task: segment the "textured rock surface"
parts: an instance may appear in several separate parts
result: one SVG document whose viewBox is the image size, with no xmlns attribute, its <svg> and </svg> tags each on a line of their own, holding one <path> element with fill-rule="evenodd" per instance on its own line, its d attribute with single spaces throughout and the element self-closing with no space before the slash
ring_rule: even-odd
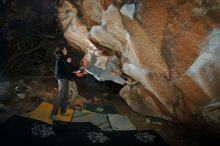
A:
<svg viewBox="0 0 220 146">
<path fill-rule="evenodd" d="M 100 0 L 84 0 L 83 2 L 83 6 L 89 18 L 94 21 L 98 23 L 101 23 L 102 18 L 102 14 L 103 10 L 100 2 L 98 1 Z"/>
<path fill-rule="evenodd" d="M 110 5 L 107 10 L 103 13 L 102 22 L 100 26 L 95 26 L 91 29 L 90 34 L 90 36 L 92 40 L 100 45 L 116 51 L 122 52 L 123 49 L 126 43 L 125 32 L 121 21 L 121 17 L 120 13 L 118 9 L 112 5 Z"/>
<path fill-rule="evenodd" d="M 205 120 L 209 125 L 211 127 L 216 131 L 219 133 L 220 133 L 220 123 L 219 119 L 220 115 L 220 98 L 218 98 L 212 101 L 206 106 L 203 109 L 203 116 Z"/>
<path fill-rule="evenodd" d="M 88 32 L 87 28 L 79 18 L 78 20 L 78 16 L 79 12 L 77 11 L 77 7 L 66 1 L 64 2 L 63 2 L 58 11 L 59 11 L 59 22 L 60 22 L 64 32 L 64 36 L 69 44 L 74 47 L 74 48 L 84 52 L 85 53 L 87 53 L 87 48 L 91 45 L 93 45 L 91 41 L 88 38 Z"/>
<path fill-rule="evenodd" d="M 133 20 L 135 9 L 135 4 L 126 4 L 123 6 L 122 7 L 120 10 L 121 13 L 126 16 Z"/>
<path fill-rule="evenodd" d="M 61 23 L 64 29 L 64 36 L 72 47 L 87 53 L 88 46 L 92 45 L 95 48 L 116 54 L 120 61 L 119 65 L 124 74 L 129 76 L 134 79 L 139 81 L 139 85 L 129 86 L 125 86 L 119 93 L 133 110 L 147 116 L 153 116 L 169 120 L 180 121 L 190 124 L 207 122 L 211 125 L 220 121 L 219 110 L 210 113 L 207 108 L 211 104 L 215 104 L 220 96 L 220 56 L 220 42 L 220 31 L 218 27 L 220 12 L 219 8 L 220 4 L 217 0 L 213 1 L 202 1 L 198 0 L 190 1 L 169 0 L 159 1 L 152 0 L 116 1 L 93 1 L 85 0 L 78 4 L 82 12 L 81 18 L 76 14 L 79 10 L 69 3 L 68 7 L 63 5 L 60 9 L 58 17 L 62 17 L 64 11 L 70 7 L 72 13 L 66 20 L 62 20 Z M 135 9 L 129 11 L 126 7 L 135 5 Z M 92 20 L 96 23 L 87 23 Z M 88 7 L 86 11 L 82 8 Z"/>
</svg>

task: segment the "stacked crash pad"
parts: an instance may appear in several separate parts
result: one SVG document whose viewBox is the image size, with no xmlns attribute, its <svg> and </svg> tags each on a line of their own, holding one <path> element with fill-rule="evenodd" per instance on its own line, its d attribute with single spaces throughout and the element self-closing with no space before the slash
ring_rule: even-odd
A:
<svg viewBox="0 0 220 146">
<path fill-rule="evenodd" d="M 82 108 L 82 111 L 85 112 L 93 113 L 106 114 L 110 113 L 111 114 L 116 114 L 117 112 L 117 110 L 113 107 L 115 106 L 109 105 L 96 105 L 89 103 L 85 103 Z"/>
<path fill-rule="evenodd" d="M 95 105 L 88 103 L 87 103 L 83 105 L 82 111 L 75 111 L 72 120 L 72 122 L 90 122 L 97 126 L 103 130 L 105 131 L 120 130 L 136 130 L 135 126 L 133 125 L 125 115 L 121 115 L 117 114 L 117 110 L 111 105 Z"/>
<path fill-rule="evenodd" d="M 111 132 L 107 131 L 103 131 L 99 128 L 90 123 L 84 122 L 78 122 L 74 123 L 70 122 L 58 122 L 53 125 L 37 120 L 19 116 L 14 116 L 6 122 L 0 126 L 0 132 L 1 142 L 5 145 L 17 145 L 28 146 L 33 145 L 31 146 L 48 145 L 54 146 L 67 145 L 79 145 L 88 146 L 92 145 L 113 146 L 111 145 L 120 146 L 147 146 L 145 145 L 152 146 L 169 146 L 155 131 L 149 130 L 139 131 L 135 130 L 125 131 L 115 131 Z"/>
<path fill-rule="evenodd" d="M 0 125 L 0 132 L 1 142 L 5 145 L 17 145 L 28 146 L 32 145 L 34 146 L 45 145 L 49 145 L 53 146 L 74 144 L 75 145 L 82 145 L 87 146 L 94 145 L 113 146 L 111 145 L 122 146 L 126 145 L 129 146 L 143 146 L 147 145 L 152 146 L 167 146 L 167 144 L 154 130 L 137 131 L 128 118 L 124 115 L 118 115 L 116 110 L 108 110 L 114 112 L 108 113 L 105 105 L 101 107 L 98 105 L 94 106 L 86 106 L 88 107 L 102 113 L 98 113 L 92 112 L 84 106 L 84 111 L 75 111 L 72 118 L 67 116 L 58 117 L 63 121 L 58 121 L 51 124 L 53 122 L 48 118 L 52 108 L 51 104 L 43 102 L 37 108 L 30 112 L 22 116 L 14 116 L 3 124 Z M 73 112 L 72 110 L 68 110 L 68 112 Z M 100 107 L 99 111 L 96 106 Z M 91 108 L 92 107 L 96 107 L 96 108 Z M 107 106 L 108 108 L 111 106 Z"/>
<path fill-rule="evenodd" d="M 52 120 L 49 119 L 50 114 L 53 106 L 52 104 L 45 102 L 43 102 L 38 105 L 40 106 L 38 106 L 32 111 L 23 115 L 23 116 L 38 120 L 48 123 L 52 124 L 53 123 Z M 67 112 L 72 114 L 69 116 L 58 115 L 58 118 L 62 121 L 71 121 L 72 116 L 73 112 L 73 110 L 71 109 L 67 109 Z"/>
<path fill-rule="evenodd" d="M 127 116 L 123 115 L 119 115 L 113 105 L 95 105 L 88 103 L 87 103 L 83 105 L 82 111 L 75 111 L 72 120 L 72 122 L 90 122 L 99 127 L 103 130 L 111 131 L 114 130 L 136 130 L 135 126 L 130 122 Z"/>
<path fill-rule="evenodd" d="M 107 131 L 111 131 L 111 128 L 107 118 L 107 114 L 91 113 L 89 112 L 75 111 L 72 119 L 72 122 L 90 122 L 95 125 L 102 129 L 102 130 Z"/>
</svg>

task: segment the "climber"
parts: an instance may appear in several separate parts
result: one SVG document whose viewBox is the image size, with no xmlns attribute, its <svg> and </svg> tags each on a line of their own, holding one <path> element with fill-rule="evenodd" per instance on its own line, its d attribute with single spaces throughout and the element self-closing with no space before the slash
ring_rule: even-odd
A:
<svg viewBox="0 0 220 146">
<path fill-rule="evenodd" d="M 84 72 L 86 71 L 87 72 L 90 74 L 92 74 L 97 80 L 102 81 L 112 81 L 122 85 L 128 84 L 129 85 L 133 85 L 137 83 L 135 80 L 135 82 L 127 81 L 123 78 L 118 75 L 113 75 L 112 71 L 117 70 L 117 68 L 114 62 L 116 60 L 116 56 L 114 55 L 109 58 L 106 64 L 105 69 L 102 69 L 96 66 L 95 64 L 97 61 L 96 57 L 98 57 L 95 55 L 97 50 L 98 49 L 94 50 L 90 47 L 89 50 L 89 52 L 91 56 L 90 63 L 88 60 L 84 59 L 81 61 L 83 65 L 81 69 L 83 69 L 83 73 Z M 82 71 L 78 70 L 77 72 L 79 73 L 82 72 Z"/>
<path fill-rule="evenodd" d="M 55 73 L 55 79 L 58 80 L 58 87 L 59 91 L 58 95 L 55 100 L 51 114 L 49 118 L 52 120 L 60 120 L 56 117 L 59 111 L 60 108 L 60 114 L 63 115 L 68 115 L 70 114 L 66 112 L 67 108 L 68 101 L 69 85 L 69 79 L 70 81 L 73 77 L 76 70 L 71 64 L 72 63 L 72 59 L 67 55 L 68 53 L 67 49 L 64 47 L 56 49 L 56 53 L 55 51 L 56 56 Z"/>
</svg>

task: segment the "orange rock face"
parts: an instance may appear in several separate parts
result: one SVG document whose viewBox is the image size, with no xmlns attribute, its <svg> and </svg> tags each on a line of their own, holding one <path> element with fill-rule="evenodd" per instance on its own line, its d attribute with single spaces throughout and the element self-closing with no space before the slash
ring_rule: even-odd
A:
<svg viewBox="0 0 220 146">
<path fill-rule="evenodd" d="M 83 37 L 78 36 L 81 43 L 77 43 L 73 36 L 79 31 L 77 30 L 68 34 L 67 40 L 73 44 L 77 44 L 86 53 L 86 48 L 83 44 L 90 44 L 93 42 L 107 50 L 115 52 L 121 60 L 119 69 L 132 78 L 139 81 L 139 85 L 130 86 L 126 86 L 121 90 L 120 94 L 132 109 L 142 114 L 149 116 L 153 116 L 175 121 L 182 121 L 186 123 L 200 122 L 201 119 L 209 123 L 211 118 L 220 125 L 220 117 L 214 118 L 209 116 L 219 115 L 220 109 L 216 107 L 214 111 L 210 111 L 210 106 L 216 106 L 220 95 L 220 27 L 219 29 L 220 4 L 217 0 L 211 1 L 198 1 L 162 0 L 164 1 L 149 0 L 129 1 L 135 5 L 135 9 L 134 13 L 125 8 L 122 14 L 119 6 L 114 5 L 111 0 L 106 0 L 98 1 L 97 3 L 87 0 L 91 5 L 83 3 L 79 4 L 82 8 L 89 7 L 91 10 L 82 9 L 84 15 L 80 18 L 75 15 L 73 20 L 81 21 L 81 24 L 88 28 L 88 34 L 84 33 Z M 73 21 L 69 24 L 75 24 L 77 21 Z M 91 8 L 100 8 L 96 11 Z M 89 23 L 83 24 L 84 20 Z M 120 1 L 122 7 L 124 3 Z M 132 18 L 126 16 L 133 16 Z"/>
<path fill-rule="evenodd" d="M 194 8 L 200 7 L 194 3 L 185 1 L 180 2 L 176 0 L 168 1 L 158 1 L 151 0 L 147 1 L 141 1 L 137 6 L 136 17 L 136 21 L 130 20 L 127 18 L 123 19 L 123 23 L 127 31 L 130 32 L 132 39 L 137 48 L 135 49 L 138 60 L 137 64 L 144 68 L 148 68 L 152 75 L 143 76 L 143 79 L 147 78 L 146 83 L 151 86 L 145 86 L 147 90 L 151 92 L 168 110 L 171 114 L 175 115 L 180 119 L 184 121 L 187 118 L 181 113 L 190 113 L 186 116 L 193 114 L 198 114 L 202 109 L 211 99 L 219 97 L 219 93 L 216 89 L 217 84 L 211 85 L 210 80 L 210 76 L 214 79 L 212 83 L 220 81 L 216 73 L 216 69 L 207 68 L 203 67 L 206 63 L 197 68 L 194 66 L 199 66 L 199 63 L 194 64 L 201 54 L 205 44 L 204 45 L 206 39 L 212 39 L 207 37 L 215 27 L 215 22 L 207 15 L 203 15 L 195 16 L 193 13 Z M 195 75 L 190 75 L 186 73 L 188 71 L 195 67 L 196 68 Z M 202 58 L 208 62 L 212 59 L 204 57 Z M 159 51 L 160 55 L 154 54 L 155 50 Z M 165 72 L 167 66 L 168 72 L 168 77 Z M 212 65 L 216 67 L 216 62 L 214 61 Z M 209 49 L 215 50 L 211 45 Z M 220 59 L 219 57 L 215 57 L 216 61 Z M 151 51 L 147 52 L 148 49 L 152 49 Z M 198 74 L 200 75 L 199 79 L 197 78 Z M 213 47 L 219 48 L 218 45 Z M 141 52 L 137 52 L 139 48 Z M 209 71 L 211 75 L 207 75 Z M 178 113 L 174 113 L 177 109 Z"/>
</svg>

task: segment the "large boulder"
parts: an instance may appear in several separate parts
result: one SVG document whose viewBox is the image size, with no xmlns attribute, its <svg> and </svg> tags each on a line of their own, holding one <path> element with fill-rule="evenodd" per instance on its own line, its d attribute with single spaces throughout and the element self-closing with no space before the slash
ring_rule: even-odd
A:
<svg viewBox="0 0 220 146">
<path fill-rule="evenodd" d="M 138 85 L 130 86 L 125 86 L 119 93 L 133 110 L 147 116 L 153 116 L 175 121 L 181 121 L 189 124 L 193 123 L 208 122 L 210 126 L 213 123 L 219 123 L 219 110 L 210 111 L 210 105 L 216 105 L 218 96 L 220 98 L 220 81 L 219 77 L 220 71 L 220 56 L 219 52 L 220 46 L 219 28 L 216 24 L 220 23 L 219 20 L 220 12 L 219 8 L 220 4 L 217 0 L 211 1 L 200 1 L 196 0 L 190 1 L 169 0 L 157 1 L 153 0 L 113 1 L 93 1 L 85 0 L 79 4 L 83 15 L 82 17 L 77 16 L 77 10 L 73 5 L 71 9 L 72 16 L 61 23 L 67 24 L 64 30 L 64 35 L 71 46 L 80 48 L 80 50 L 86 53 L 88 46 L 92 45 L 93 47 L 102 49 L 108 52 L 114 52 L 120 61 L 118 69 L 128 76 L 140 82 Z M 89 26 L 87 19 L 96 22 Z"/>
<path fill-rule="evenodd" d="M 168 1 L 158 1 L 151 0 L 147 1 L 141 1 L 136 5 L 135 20 L 130 19 L 125 16 L 121 17 L 124 27 L 128 32 L 130 37 L 132 47 L 128 47 L 126 55 L 129 61 L 124 63 L 123 68 L 125 73 L 140 81 L 147 91 L 151 93 L 147 96 L 155 97 L 160 104 L 164 106 L 166 110 L 170 112 L 174 117 L 183 121 L 191 121 L 195 115 L 201 115 L 202 108 L 212 99 L 214 99 L 219 96 L 219 77 L 219 52 L 219 43 L 215 40 L 219 40 L 218 36 L 218 29 L 211 30 L 215 27 L 215 23 L 205 13 L 195 14 L 195 8 L 201 7 L 191 2 L 184 2 L 180 3 L 176 0 Z M 124 98 L 129 102 L 131 107 L 133 105 L 129 99 L 130 96 Z M 142 108 L 133 108 L 143 113 Z M 145 115 L 149 115 L 149 113 L 145 113 Z"/>
</svg>

